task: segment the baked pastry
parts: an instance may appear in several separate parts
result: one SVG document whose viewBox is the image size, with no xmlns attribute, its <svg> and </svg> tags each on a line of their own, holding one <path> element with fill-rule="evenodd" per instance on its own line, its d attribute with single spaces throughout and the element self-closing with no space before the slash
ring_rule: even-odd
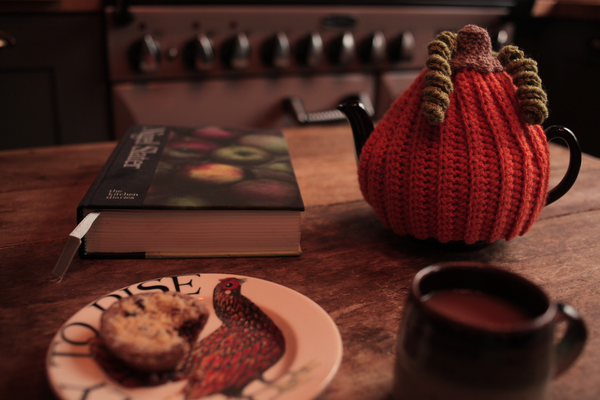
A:
<svg viewBox="0 0 600 400">
<path fill-rule="evenodd" d="M 109 351 L 131 367 L 143 371 L 164 371 L 176 368 L 179 362 L 186 356 L 197 339 L 208 318 L 208 309 L 202 302 L 190 296 L 175 292 L 155 292 L 134 295 L 116 302 L 102 314 L 100 326 L 100 335 Z"/>
</svg>

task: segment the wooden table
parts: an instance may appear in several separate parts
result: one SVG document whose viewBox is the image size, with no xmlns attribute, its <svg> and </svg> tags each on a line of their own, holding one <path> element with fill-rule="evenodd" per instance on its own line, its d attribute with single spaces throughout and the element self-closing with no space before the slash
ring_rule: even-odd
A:
<svg viewBox="0 0 600 400">
<path fill-rule="evenodd" d="M 153 278 L 192 273 L 222 273 L 239 274 L 269 280 L 293 289 L 312 299 L 328 312 L 338 326 L 343 340 L 344 355 L 341 367 L 323 396 L 325 400 L 386 399 L 391 387 L 395 340 L 409 284 L 414 274 L 423 267 L 441 261 L 468 260 L 492 263 L 523 275 L 542 286 L 553 299 L 570 303 L 582 313 L 589 328 L 589 340 L 583 354 L 571 369 L 553 382 L 552 400 L 596 400 L 600 398 L 600 220 L 600 159 L 584 156 L 581 174 L 576 184 L 565 197 L 545 208 L 540 218 L 528 233 L 509 242 L 501 241 L 476 252 L 456 253 L 433 249 L 396 235 L 384 228 L 360 194 L 356 179 L 356 166 L 350 129 L 344 125 L 337 127 L 324 127 L 289 129 L 286 134 L 306 207 L 303 217 L 302 256 L 289 258 L 138 260 L 82 260 L 76 257 L 64 281 L 56 285 L 51 272 L 70 232 L 76 226 L 75 209 L 114 147 L 114 142 L 0 152 L 0 342 L 0 396 L 4 399 L 54 399 L 46 377 L 45 355 L 53 335 L 68 318 L 88 303 L 116 289 Z M 551 146 L 553 174 L 550 181 L 556 182 L 567 161 L 566 150 L 555 145 Z"/>
</svg>

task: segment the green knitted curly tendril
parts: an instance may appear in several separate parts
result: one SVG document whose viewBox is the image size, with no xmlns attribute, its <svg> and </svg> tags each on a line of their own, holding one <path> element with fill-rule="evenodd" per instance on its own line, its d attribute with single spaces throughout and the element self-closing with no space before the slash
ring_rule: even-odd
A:
<svg viewBox="0 0 600 400">
<path fill-rule="evenodd" d="M 548 117 L 547 102 L 547 96 L 542 87 L 540 78 L 538 74 L 537 64 L 534 60 L 524 57 L 524 53 L 515 46 L 506 46 L 499 51 L 497 58 L 500 62 L 506 71 L 512 78 L 517 89 L 516 93 L 519 100 L 525 122 L 531 125 L 541 124 Z"/>
<path fill-rule="evenodd" d="M 450 102 L 449 96 L 453 90 L 453 86 L 450 78 L 451 74 L 450 60 L 456 48 L 456 34 L 448 31 L 439 34 L 436 39 L 428 45 L 428 49 L 429 57 L 426 63 L 428 71 L 425 75 L 425 80 L 426 86 L 424 90 L 424 96 L 421 110 L 428 120 L 433 125 L 437 125 L 444 120 L 445 114 Z"/>
</svg>

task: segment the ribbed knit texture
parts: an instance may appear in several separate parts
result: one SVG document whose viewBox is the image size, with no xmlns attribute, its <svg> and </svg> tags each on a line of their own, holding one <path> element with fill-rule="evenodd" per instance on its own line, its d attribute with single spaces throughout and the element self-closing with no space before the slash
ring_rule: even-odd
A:
<svg viewBox="0 0 600 400">
<path fill-rule="evenodd" d="M 433 126 L 421 111 L 427 69 L 422 72 L 409 89 L 396 100 L 363 147 L 359 165 L 359 184 L 364 197 L 385 225 L 401 235 L 411 235 L 419 239 L 434 238 L 442 242 L 463 241 L 469 244 L 479 241 L 492 242 L 502 238 L 509 240 L 528 231 L 539 215 L 545 203 L 548 188 L 549 156 L 547 141 L 540 125 L 529 125 L 523 121 L 515 86 L 505 72 L 485 72 L 469 67 L 453 69 L 451 77 L 453 88 L 443 122 Z M 498 71 L 495 63 L 492 70 Z"/>
</svg>

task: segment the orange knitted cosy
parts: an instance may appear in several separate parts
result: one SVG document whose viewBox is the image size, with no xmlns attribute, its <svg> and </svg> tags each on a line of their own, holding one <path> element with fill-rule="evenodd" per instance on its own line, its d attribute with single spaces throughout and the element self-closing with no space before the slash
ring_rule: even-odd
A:
<svg viewBox="0 0 600 400">
<path fill-rule="evenodd" d="M 545 107 L 545 94 L 526 90 L 536 85 L 514 81 L 507 71 L 509 67 L 500 62 L 501 56 L 492 53 L 490 38 L 484 29 L 469 25 L 453 36 L 454 42 L 441 47 L 449 61 L 445 67 L 437 62 L 435 46 L 440 46 L 440 39 L 430 45 L 430 64 L 394 103 L 366 142 L 359 161 L 359 184 L 364 197 L 385 225 L 401 235 L 411 235 L 419 239 L 434 238 L 441 242 L 463 241 L 469 244 L 479 241 L 492 242 L 502 238 L 509 240 L 528 231 L 539 215 L 545 203 L 548 188 L 549 156 L 546 138 L 540 124 L 547 114 L 543 108 L 541 117 L 530 110 L 531 97 L 541 97 Z M 447 82 L 431 73 L 436 69 L 445 69 L 449 78 Z M 532 112 L 535 124 L 529 125 Z"/>
</svg>

